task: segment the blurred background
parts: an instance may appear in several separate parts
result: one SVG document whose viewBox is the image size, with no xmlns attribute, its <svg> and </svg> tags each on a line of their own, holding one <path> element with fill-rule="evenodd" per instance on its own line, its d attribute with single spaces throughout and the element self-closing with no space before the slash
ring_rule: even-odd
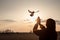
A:
<svg viewBox="0 0 60 40">
<path fill-rule="evenodd" d="M 43 25 L 47 24 L 46 23 L 46 20 L 49 18 L 51 18 L 55 20 L 57 24 L 56 25 L 56 31 L 60 31 L 60 0 L 0 0 L 0 31 L 11 30 L 14 32 L 31 32 L 33 28 L 33 27 L 36 22 L 35 20 L 36 20 L 38 16 L 40 17 Z M 31 17 L 29 12 L 28 11 L 28 10 L 35 11 L 39 10 L 39 12 L 35 13 L 33 17 Z"/>
</svg>

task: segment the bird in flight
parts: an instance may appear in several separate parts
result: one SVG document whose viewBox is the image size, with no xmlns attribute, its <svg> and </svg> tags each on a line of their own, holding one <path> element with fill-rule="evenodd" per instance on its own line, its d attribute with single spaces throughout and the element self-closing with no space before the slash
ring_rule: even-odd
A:
<svg viewBox="0 0 60 40">
<path fill-rule="evenodd" d="M 36 11 L 32 11 L 28 10 L 29 13 L 32 13 L 30 15 L 31 17 L 35 15 L 33 14 L 39 12 L 39 10 L 35 12 Z"/>
</svg>

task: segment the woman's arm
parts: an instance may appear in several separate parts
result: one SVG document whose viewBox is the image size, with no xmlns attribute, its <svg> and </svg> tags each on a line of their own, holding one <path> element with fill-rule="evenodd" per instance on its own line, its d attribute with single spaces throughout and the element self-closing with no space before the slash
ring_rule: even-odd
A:
<svg viewBox="0 0 60 40">
<path fill-rule="evenodd" d="M 44 29 L 46 27 L 41 24 L 41 20 L 39 16 L 37 19 L 37 24 L 39 24 L 41 29 Z"/>
<path fill-rule="evenodd" d="M 38 26 L 39 24 L 41 29 L 42 29 L 46 28 L 41 24 L 41 21 L 39 17 L 37 19 L 37 23 L 34 25 L 33 30 L 34 33 L 39 36 L 41 34 L 42 34 L 43 31 L 42 30 L 38 30 Z"/>
<path fill-rule="evenodd" d="M 34 24 L 33 33 L 35 33 L 38 37 L 40 33 L 40 30 L 36 29 L 38 28 L 38 24 L 36 22 L 35 26 Z"/>
<path fill-rule="evenodd" d="M 41 24 L 39 24 L 41 29 L 45 29 L 45 26 Z"/>
<path fill-rule="evenodd" d="M 33 31 L 37 31 L 38 26 L 37 22 L 34 26 Z"/>
</svg>

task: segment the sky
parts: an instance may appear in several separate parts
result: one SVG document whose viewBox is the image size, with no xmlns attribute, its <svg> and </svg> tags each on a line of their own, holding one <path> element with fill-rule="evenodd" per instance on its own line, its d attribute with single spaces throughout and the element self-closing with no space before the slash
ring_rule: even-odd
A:
<svg viewBox="0 0 60 40">
<path fill-rule="evenodd" d="M 5 29 L 8 29 L 8 28 L 14 31 L 22 32 L 23 31 L 24 32 L 32 30 L 32 29 L 35 23 L 32 22 L 39 16 L 40 16 L 40 18 L 44 20 L 48 19 L 48 18 L 53 18 L 53 19 L 58 20 L 60 21 L 60 0 L 0 0 L 0 30 L 5 30 Z M 35 11 L 39 10 L 39 12 L 35 13 L 35 15 L 33 17 L 30 17 L 30 13 L 28 12 L 28 10 Z M 58 31 L 60 28 L 58 27 Z M 59 26 L 59 25 L 58 26 Z M 30 26 L 31 26 L 31 27 Z"/>
</svg>

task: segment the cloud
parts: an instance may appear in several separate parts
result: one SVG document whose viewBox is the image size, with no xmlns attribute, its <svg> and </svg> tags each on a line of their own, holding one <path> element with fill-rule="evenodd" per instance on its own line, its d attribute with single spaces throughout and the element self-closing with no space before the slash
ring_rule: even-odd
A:
<svg viewBox="0 0 60 40">
<path fill-rule="evenodd" d="M 7 20 L 0 20 L 2 22 L 17 22 L 15 20 L 11 20 L 5 19 Z"/>
<path fill-rule="evenodd" d="M 46 20 L 41 20 L 41 22 L 46 22 Z"/>
<path fill-rule="evenodd" d="M 59 20 L 55 20 L 58 25 L 60 25 L 60 21 Z"/>
</svg>

